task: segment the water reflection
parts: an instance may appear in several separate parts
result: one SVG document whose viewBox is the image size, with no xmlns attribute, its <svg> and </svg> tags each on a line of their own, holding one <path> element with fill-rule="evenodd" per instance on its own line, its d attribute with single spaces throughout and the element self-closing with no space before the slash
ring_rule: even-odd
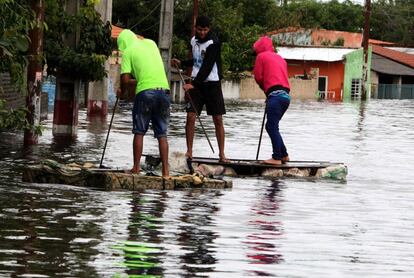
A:
<svg viewBox="0 0 414 278">
<path fill-rule="evenodd" d="M 0 231 L 0 237 L 2 241 L 0 252 L 1 269 L 10 274 L 10 277 L 16 277 L 42 275 L 49 276 L 52 272 L 57 276 L 82 276 L 82 273 L 90 273 L 91 277 L 96 276 L 96 270 L 87 263 L 98 253 L 94 248 L 100 239 L 101 232 L 95 222 L 89 220 L 99 218 L 102 214 L 103 210 L 88 205 L 94 201 L 83 192 L 79 191 L 55 189 L 50 187 L 26 188 L 15 187 L 14 191 L 8 192 L 7 197 L 2 194 L 0 198 L 1 203 L 0 212 L 2 223 Z"/>
<path fill-rule="evenodd" d="M 219 191 L 190 190 L 184 196 L 182 202 L 179 230 L 178 241 L 184 252 L 180 257 L 181 261 L 181 267 L 184 271 L 184 277 L 205 277 L 204 273 L 209 273 L 214 271 L 214 266 L 217 261 L 215 253 L 214 241 L 218 236 L 214 229 L 213 217 L 219 210 L 217 203 L 223 194 Z"/>
<path fill-rule="evenodd" d="M 142 194 L 142 192 L 138 192 L 133 194 L 131 202 L 131 213 L 129 219 L 130 223 L 127 228 L 128 232 L 128 242 L 124 244 L 126 247 L 130 246 L 137 247 L 134 249 L 123 248 L 125 257 L 124 264 L 128 268 L 127 275 L 153 275 L 157 277 L 162 277 L 164 269 L 159 265 L 163 262 L 160 258 L 163 254 L 162 250 L 158 248 L 159 244 L 163 242 L 162 237 L 162 232 L 163 224 L 162 220 L 168 198 L 167 192 L 153 192 L 153 194 Z M 151 245 L 146 244 L 148 241 Z"/>
<path fill-rule="evenodd" d="M 250 220 L 248 224 L 255 232 L 248 235 L 245 243 L 247 244 L 248 248 L 247 256 L 250 264 L 278 264 L 284 261 L 280 250 L 278 241 L 283 234 L 283 227 L 281 221 L 276 220 L 279 213 L 280 203 L 283 197 L 283 191 L 284 183 L 281 181 L 274 181 L 260 196 L 254 204 L 251 210 L 254 220 Z M 272 274 L 265 271 L 257 270 L 251 270 L 250 272 L 255 275 L 262 276 L 272 276 Z"/>
</svg>

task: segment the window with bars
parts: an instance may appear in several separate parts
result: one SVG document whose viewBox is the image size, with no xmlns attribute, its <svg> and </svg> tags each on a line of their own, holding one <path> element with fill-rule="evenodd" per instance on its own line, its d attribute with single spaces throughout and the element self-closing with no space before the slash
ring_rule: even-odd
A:
<svg viewBox="0 0 414 278">
<path fill-rule="evenodd" d="M 361 91 L 362 79 L 352 79 L 351 88 L 351 98 L 360 98 L 361 96 Z"/>
</svg>

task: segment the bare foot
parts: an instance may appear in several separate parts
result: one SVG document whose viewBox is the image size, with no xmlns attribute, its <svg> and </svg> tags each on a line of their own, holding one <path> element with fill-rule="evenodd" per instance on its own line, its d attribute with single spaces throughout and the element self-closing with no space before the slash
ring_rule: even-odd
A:
<svg viewBox="0 0 414 278">
<path fill-rule="evenodd" d="M 219 160 L 220 163 L 230 163 L 231 161 L 224 156 L 222 157 L 220 157 Z"/>
<path fill-rule="evenodd" d="M 276 160 L 272 158 L 271 159 L 263 160 L 262 163 L 265 164 L 276 165 L 280 165 L 282 164 L 282 160 Z"/>
<path fill-rule="evenodd" d="M 286 156 L 281 158 L 282 163 L 286 163 L 290 161 L 289 156 Z"/>
<path fill-rule="evenodd" d="M 141 170 L 141 169 L 137 167 L 133 167 L 132 169 L 128 171 L 128 173 L 133 174 L 139 174 Z"/>
<path fill-rule="evenodd" d="M 219 155 L 219 162 L 222 163 L 229 163 L 232 162 L 228 159 L 226 157 L 224 153 L 220 152 Z"/>
</svg>

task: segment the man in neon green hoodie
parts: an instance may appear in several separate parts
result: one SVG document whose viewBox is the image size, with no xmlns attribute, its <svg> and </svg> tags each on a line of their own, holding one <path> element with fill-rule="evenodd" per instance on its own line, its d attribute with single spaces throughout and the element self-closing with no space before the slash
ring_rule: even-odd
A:
<svg viewBox="0 0 414 278">
<path fill-rule="evenodd" d="M 117 93 L 118 97 L 127 92 L 128 84 L 135 78 L 137 82 L 135 94 L 133 110 L 132 114 L 133 118 L 133 127 L 132 131 L 134 135 L 133 146 L 133 164 L 132 173 L 140 173 L 140 160 L 142 155 L 143 145 L 143 138 L 147 131 L 151 122 L 154 133 L 154 137 L 158 139 L 159 149 L 162 165 L 162 173 L 163 177 L 169 177 L 167 132 L 170 114 L 170 104 L 169 87 L 162 59 L 158 48 L 155 42 L 148 39 L 138 38 L 132 31 L 125 29 L 120 34 L 117 40 L 118 48 L 122 52 L 121 73 L 121 89 Z"/>
</svg>

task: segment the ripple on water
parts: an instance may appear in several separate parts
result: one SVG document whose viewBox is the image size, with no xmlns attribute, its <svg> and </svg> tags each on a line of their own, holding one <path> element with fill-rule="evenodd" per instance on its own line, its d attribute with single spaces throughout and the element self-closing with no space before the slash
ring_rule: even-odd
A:
<svg viewBox="0 0 414 278">
<path fill-rule="evenodd" d="M 53 140 L 50 119 L 38 145 L 23 152 L 20 145 L 22 135 L 0 134 L 0 277 L 124 277 L 136 275 L 146 275 L 154 277 L 241 277 L 245 276 L 296 277 L 410 277 L 414 268 L 413 244 L 414 176 L 411 160 L 414 155 L 414 140 L 413 101 L 372 100 L 363 105 L 356 103 L 293 102 L 280 125 L 291 158 L 299 160 L 332 161 L 345 162 L 349 171 L 347 182 L 292 179 L 269 180 L 252 178 L 233 179 L 234 188 L 229 190 L 209 190 L 118 192 L 102 192 L 62 185 L 30 184 L 21 182 L 21 167 L 32 161 L 49 158 L 64 162 L 99 162 L 105 140 L 109 119 L 88 121 L 84 109 L 80 112 L 78 137 L 75 141 L 62 144 Z M 224 118 L 226 131 L 226 153 L 228 157 L 253 159 L 256 155 L 263 113 L 263 103 L 244 103 L 230 106 Z M 131 167 L 132 158 L 130 106 L 124 106 L 115 116 L 105 155 L 105 164 L 122 168 Z M 170 128 L 170 151 L 184 151 L 185 141 L 184 133 L 185 113 L 174 108 Z M 193 152 L 199 156 L 214 157 L 201 131 L 197 127 Z M 266 158 L 272 153 L 269 137 L 264 132 L 259 158 Z M 144 153 L 158 153 L 157 142 L 151 135 L 145 138 Z M 214 127 L 210 117 L 202 115 L 202 120 L 215 148 Z"/>
</svg>

